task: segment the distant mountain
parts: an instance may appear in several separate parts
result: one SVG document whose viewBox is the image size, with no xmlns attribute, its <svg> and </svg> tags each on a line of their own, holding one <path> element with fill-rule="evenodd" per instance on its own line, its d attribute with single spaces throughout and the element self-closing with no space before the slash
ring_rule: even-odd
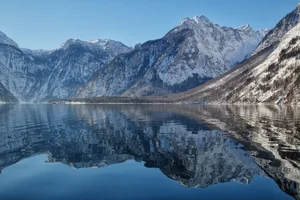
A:
<svg viewBox="0 0 300 200">
<path fill-rule="evenodd" d="M 127 46 L 120 42 L 112 40 L 107 39 L 103 40 L 100 39 L 96 40 L 86 41 L 82 41 L 78 39 L 70 39 L 64 43 L 60 46 L 60 49 L 65 49 L 63 50 L 70 48 L 70 46 L 78 44 L 80 44 L 91 49 L 96 49 L 104 51 L 108 53 L 111 57 L 110 59 L 111 59 L 119 54 L 121 54 L 127 52 L 131 50 L 131 48 Z"/>
<path fill-rule="evenodd" d="M 157 40 L 147 42 L 141 45 L 137 45 L 133 51 L 126 54 L 119 55 L 109 63 L 106 67 L 99 69 L 90 82 L 78 92 L 78 97 L 112 96 L 116 95 L 131 96 L 158 95 L 163 95 L 171 93 L 180 92 L 200 85 L 211 79 L 216 77 L 227 71 L 250 55 L 268 32 L 268 30 L 263 30 L 255 31 L 248 25 L 236 28 L 222 27 L 211 22 L 205 16 L 198 16 L 191 19 L 186 17 L 181 23 L 162 38 Z"/>
<path fill-rule="evenodd" d="M 264 40 L 269 42 L 264 49 L 245 61 L 229 72 L 208 83 L 207 84 L 181 94 L 176 97 L 171 97 L 180 101 L 191 101 L 205 103 L 218 103 L 222 102 L 237 103 L 275 103 L 298 104 L 300 97 L 300 24 L 298 23 L 285 34 L 282 38 L 274 40 L 267 36 Z M 281 35 L 282 33 L 283 21 L 287 26 L 296 23 L 295 18 L 290 16 L 296 16 L 295 11 L 293 13 L 286 16 L 272 31 L 272 35 Z M 298 13 L 299 9 L 299 5 L 296 10 Z"/>
<path fill-rule="evenodd" d="M 4 34 L 0 34 L 0 80 L 4 87 L 22 102 L 36 102 L 51 99 L 73 97 L 79 88 L 87 83 L 97 70 L 101 69 L 104 65 L 108 63 L 117 55 L 121 53 L 131 52 L 131 48 L 119 42 L 111 40 L 105 40 L 85 41 L 70 39 L 59 48 L 51 51 L 38 50 L 20 49 L 16 43 Z"/>
</svg>

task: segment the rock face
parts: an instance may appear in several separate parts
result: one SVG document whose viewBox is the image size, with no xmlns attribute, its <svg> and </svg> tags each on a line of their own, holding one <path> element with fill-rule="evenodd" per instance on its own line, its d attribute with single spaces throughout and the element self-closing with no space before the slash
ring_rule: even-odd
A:
<svg viewBox="0 0 300 200">
<path fill-rule="evenodd" d="M 281 103 L 279 102 L 297 104 L 300 99 L 300 29 L 300 24 L 289 31 L 284 37 L 278 46 L 263 63 L 254 68 L 251 72 L 252 74 L 248 76 L 248 83 L 238 83 L 236 87 L 240 87 L 241 89 L 237 91 L 231 99 L 236 102 L 268 102 Z"/>
<path fill-rule="evenodd" d="M 83 97 L 108 96 L 120 95 L 127 96 L 160 95 L 183 91 L 197 86 L 209 80 L 218 76 L 232 68 L 235 64 L 241 62 L 252 53 L 268 31 L 264 30 L 255 31 L 248 25 L 236 28 L 222 27 L 211 22 L 204 16 L 191 18 L 186 18 L 176 27 L 159 40 L 149 41 L 141 45 L 137 45 L 132 52 L 118 56 L 104 68 L 100 69 L 88 84 L 79 91 L 78 96 Z"/>
<path fill-rule="evenodd" d="M 299 90 L 300 92 L 300 56 L 300 23 L 290 30 L 280 39 L 264 39 L 270 42 L 264 49 L 239 65 L 228 73 L 203 86 L 187 92 L 181 95 L 183 101 L 191 101 L 215 103 L 225 102 L 234 103 L 279 103 L 298 104 L 300 99 Z M 299 16 L 295 14 L 299 11 L 299 5 L 296 10 L 281 21 L 274 29 L 272 33 L 274 35 L 279 35 L 283 34 L 282 27 L 288 27 L 297 22 L 293 16 Z M 270 36 L 265 37 L 269 38 Z"/>
<path fill-rule="evenodd" d="M 4 44 L 12 46 L 17 48 L 19 47 L 17 43 L 15 42 L 4 33 L 0 31 L 0 44 Z"/>
<path fill-rule="evenodd" d="M 69 40 L 56 50 L 50 51 L 21 49 L 10 39 L 6 36 L 0 34 L 0 79 L 3 86 L 22 102 L 37 102 L 52 99 L 73 97 L 79 88 L 88 82 L 95 72 L 100 69 L 117 55 L 128 52 L 132 49 L 119 42 L 109 40 L 83 41 L 72 39 Z"/>
<path fill-rule="evenodd" d="M 5 87 L 0 83 L 0 103 L 18 103 L 18 99 L 12 95 L 9 91 L 7 91 Z"/>
<path fill-rule="evenodd" d="M 299 3 L 295 10 L 290 13 L 283 18 L 275 27 L 275 28 L 270 31 L 262 41 L 257 48 L 253 53 L 253 55 L 256 54 L 266 48 L 279 42 L 283 38 L 285 34 L 299 23 L 300 15 L 300 3 Z"/>
</svg>

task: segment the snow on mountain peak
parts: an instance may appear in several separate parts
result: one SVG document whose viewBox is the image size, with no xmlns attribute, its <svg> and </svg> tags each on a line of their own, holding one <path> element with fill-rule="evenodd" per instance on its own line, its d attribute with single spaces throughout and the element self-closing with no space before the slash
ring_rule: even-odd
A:
<svg viewBox="0 0 300 200">
<path fill-rule="evenodd" d="M 180 30 L 185 28 L 189 28 L 197 31 L 203 33 L 207 33 L 207 35 L 210 29 L 210 31 L 215 30 L 217 30 L 224 33 L 224 31 L 226 32 L 231 30 L 232 31 L 238 31 L 240 35 L 241 34 L 249 37 L 256 36 L 258 40 L 262 40 L 265 35 L 269 32 L 269 29 L 265 29 L 255 30 L 248 24 L 235 28 L 236 29 L 229 27 L 220 27 L 219 25 L 215 24 L 209 20 L 206 16 L 202 15 L 198 16 L 196 16 L 192 18 L 184 18 L 179 25 L 175 30 Z M 212 34 L 212 32 L 209 33 Z"/>
<path fill-rule="evenodd" d="M 244 35 L 246 35 L 248 37 L 252 37 L 254 36 L 256 40 L 257 40 L 261 41 L 270 30 L 268 29 L 264 29 L 254 30 L 249 24 L 245 24 L 245 25 L 235 28 L 238 31 Z"/>
<path fill-rule="evenodd" d="M 208 23 L 212 23 L 208 18 L 203 15 L 199 15 L 201 16 L 197 16 L 193 17 L 193 19 L 197 24 L 201 22 Z"/>
<path fill-rule="evenodd" d="M 248 30 L 253 30 L 253 29 L 249 24 L 245 24 L 245 25 L 238 27 L 235 29 L 243 31 Z"/>
<path fill-rule="evenodd" d="M 190 18 L 186 17 L 180 22 L 180 25 L 184 24 L 186 21 L 190 20 Z"/>
<path fill-rule="evenodd" d="M 108 39 L 98 39 L 94 40 L 84 41 L 77 39 L 69 39 L 58 48 L 61 49 L 66 49 L 70 47 L 70 45 L 76 44 L 80 44 L 91 49 L 99 49 L 111 51 L 125 52 L 130 50 L 130 48 L 120 42 Z"/>
<path fill-rule="evenodd" d="M 97 39 L 95 40 L 90 40 L 88 41 L 89 43 L 98 44 L 96 43 L 101 44 L 105 44 L 113 40 L 105 39 Z"/>
<path fill-rule="evenodd" d="M 186 18 L 172 31 L 176 32 L 185 29 L 192 29 L 195 34 L 194 36 L 199 49 L 201 49 L 202 53 L 206 55 L 210 55 L 213 51 L 213 55 L 217 55 L 218 60 L 226 60 L 224 65 L 228 66 L 232 66 L 238 62 L 240 62 L 246 58 L 250 54 L 254 51 L 257 46 L 269 31 L 268 29 L 256 31 L 248 24 L 235 28 L 220 26 L 211 22 L 208 18 L 202 15 L 191 18 Z M 237 35 L 241 40 L 236 40 Z"/>
<path fill-rule="evenodd" d="M 195 16 L 192 18 L 187 17 L 182 20 L 180 24 L 180 26 L 184 25 L 197 24 L 212 24 L 212 23 L 206 16 L 202 15 L 198 16 Z"/>
<path fill-rule="evenodd" d="M 95 40 L 92 40 L 86 41 L 91 44 L 96 45 L 99 47 L 104 48 L 102 49 L 107 49 L 109 45 L 113 45 L 118 43 L 117 41 L 106 39 L 99 39 Z"/>
<path fill-rule="evenodd" d="M 74 39 L 72 38 L 70 39 L 69 39 L 64 43 L 60 45 L 59 49 L 67 49 L 70 45 L 78 43 L 82 43 L 84 42 L 78 39 Z"/>
<path fill-rule="evenodd" d="M 263 40 L 257 48 L 253 53 L 252 55 L 254 55 L 266 48 L 275 44 L 281 41 L 281 40 L 289 30 L 290 30 L 297 25 L 300 21 L 300 5 L 298 4 L 296 8 L 277 23 L 277 24 L 269 33 Z"/>
<path fill-rule="evenodd" d="M 4 33 L 0 31 L 0 44 L 4 44 L 13 46 L 18 48 L 19 47 L 17 43 L 15 42 L 5 34 Z"/>
</svg>

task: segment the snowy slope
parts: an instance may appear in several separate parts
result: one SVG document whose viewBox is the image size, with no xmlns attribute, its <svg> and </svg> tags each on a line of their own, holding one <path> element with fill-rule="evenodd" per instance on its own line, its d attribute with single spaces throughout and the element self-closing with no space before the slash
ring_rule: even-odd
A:
<svg viewBox="0 0 300 200">
<path fill-rule="evenodd" d="M 201 78 L 206 76 L 214 78 L 225 72 L 237 63 L 241 62 L 253 52 L 259 43 L 268 32 L 268 29 L 264 30 L 254 31 L 248 24 L 237 28 L 224 27 L 214 24 L 203 15 L 199 17 L 197 16 L 191 19 L 187 18 L 182 21 L 179 26 L 175 28 L 172 32 L 177 32 L 186 29 L 190 29 L 194 31 L 193 37 L 187 39 L 185 46 L 182 47 L 183 54 L 187 54 L 187 57 L 192 58 L 191 61 L 186 61 L 184 64 L 191 67 L 185 72 L 181 69 L 183 63 L 177 63 L 174 65 L 168 66 L 169 70 L 166 74 L 162 69 L 159 74 L 163 82 L 167 82 L 168 84 L 173 85 L 179 82 L 182 82 L 188 78 L 193 76 L 193 74 L 198 74 Z M 180 73 L 170 73 L 170 71 L 178 72 Z M 188 73 L 183 76 L 182 73 Z M 198 54 L 194 53 L 198 51 Z M 195 56 L 195 58 L 191 57 Z"/>
<path fill-rule="evenodd" d="M 271 101 L 278 102 L 284 101 L 287 103 L 298 103 L 300 99 L 299 90 L 299 81 L 300 76 L 299 72 L 300 68 L 300 24 L 292 29 L 284 36 L 282 40 L 272 54 L 268 58 L 265 62 L 255 68 L 252 72 L 255 80 L 241 91 L 239 95 L 241 101 L 246 100 L 250 101 L 254 98 L 256 98 L 256 101 L 263 102 L 267 102 Z"/>
<path fill-rule="evenodd" d="M 283 19 L 279 21 L 275 28 L 270 31 L 259 45 L 255 51 L 254 50 L 253 55 L 268 47 L 277 43 L 283 38 L 285 34 L 299 23 L 300 15 L 300 3 L 299 3 L 295 10 L 294 10 L 283 18 Z"/>
<path fill-rule="evenodd" d="M 5 34 L 4 33 L 0 31 L 0 44 L 4 44 L 12 46 L 18 48 L 18 44 L 15 42 Z"/>
<path fill-rule="evenodd" d="M 239 66 L 232 72 L 208 84 L 201 88 L 197 88 L 193 91 L 187 92 L 184 96 L 187 101 L 212 102 L 218 103 L 222 102 L 239 103 L 281 103 L 298 104 L 300 99 L 300 34 L 300 23 L 293 28 L 282 38 L 280 43 L 275 47 L 267 48 Z"/>
<path fill-rule="evenodd" d="M 222 27 L 211 22 L 204 16 L 198 16 L 191 19 L 186 18 L 175 28 L 168 33 L 161 39 L 150 41 L 136 47 L 132 52 L 118 56 L 104 68 L 98 71 L 91 81 L 83 88 L 79 91 L 78 96 L 83 97 L 108 96 L 115 95 L 133 96 L 154 95 L 162 95 L 186 90 L 197 86 L 205 82 L 222 74 L 230 69 L 237 63 L 241 62 L 252 53 L 268 31 L 264 30 L 255 31 L 248 25 L 236 28 Z"/>
</svg>

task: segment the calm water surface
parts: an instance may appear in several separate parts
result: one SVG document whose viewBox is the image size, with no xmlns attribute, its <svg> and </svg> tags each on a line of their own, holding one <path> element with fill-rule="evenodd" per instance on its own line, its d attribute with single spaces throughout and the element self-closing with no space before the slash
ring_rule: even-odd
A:
<svg viewBox="0 0 300 200">
<path fill-rule="evenodd" d="M 83 199 L 196 199 L 300 199 L 300 109 L 295 107 L 225 106 L 142 105 L 138 106 L 128 105 L 0 105 L 0 199 L 40 200 Z"/>
</svg>

